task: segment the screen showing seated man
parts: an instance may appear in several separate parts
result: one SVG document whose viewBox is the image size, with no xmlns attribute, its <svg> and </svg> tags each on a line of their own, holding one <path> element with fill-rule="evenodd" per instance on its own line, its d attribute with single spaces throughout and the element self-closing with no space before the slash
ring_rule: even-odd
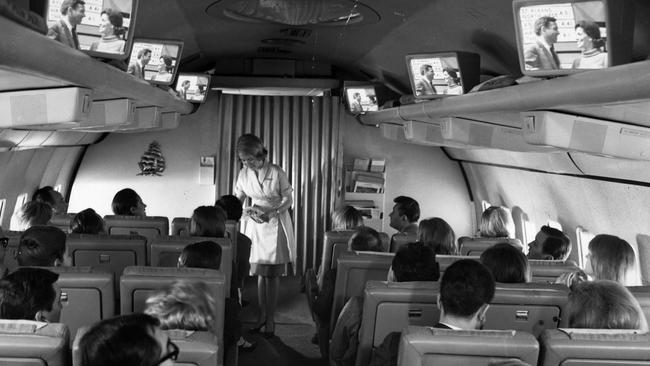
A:
<svg viewBox="0 0 650 366">
<path fill-rule="evenodd" d="M 209 88 L 209 82 L 210 78 L 206 75 L 186 74 L 181 73 L 178 77 L 178 80 L 176 84 L 176 90 L 181 98 L 188 101 L 201 103 L 205 101 L 206 95 Z"/>
<path fill-rule="evenodd" d="M 346 90 L 346 95 L 350 112 L 355 114 L 359 114 L 364 113 L 368 111 L 378 111 L 378 103 L 374 87 L 369 86 L 367 87 L 348 87 Z"/>
<path fill-rule="evenodd" d="M 520 52 L 523 51 L 524 71 L 545 70 L 580 69 L 595 69 L 604 68 L 609 66 L 606 44 L 607 36 L 605 4 L 601 1 L 572 2 L 522 6 L 518 9 Z"/>
<path fill-rule="evenodd" d="M 158 41 L 152 40 L 138 40 L 134 41 L 128 68 L 127 72 L 135 77 L 158 84 L 168 85 L 173 82 L 175 73 L 181 52 L 183 46 L 181 42 L 162 40 Z"/>
<path fill-rule="evenodd" d="M 459 95 L 463 94 L 463 89 L 457 57 L 414 57 L 407 60 L 408 64 L 414 96 L 420 98 L 432 98 L 438 95 Z"/>
</svg>

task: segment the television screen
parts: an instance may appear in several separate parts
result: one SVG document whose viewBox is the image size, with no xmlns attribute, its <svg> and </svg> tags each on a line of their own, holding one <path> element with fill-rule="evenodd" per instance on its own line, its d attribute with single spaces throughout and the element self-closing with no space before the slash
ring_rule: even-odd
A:
<svg viewBox="0 0 650 366">
<path fill-rule="evenodd" d="M 202 74 L 180 73 L 175 88 L 180 97 L 188 101 L 201 103 L 205 102 L 206 97 L 210 86 L 210 75 Z"/>
<path fill-rule="evenodd" d="M 362 114 L 369 111 L 378 111 L 378 101 L 375 86 L 371 84 L 366 85 L 350 86 L 345 86 L 345 95 L 349 112 L 356 114 Z"/>
<path fill-rule="evenodd" d="M 137 5 L 137 0 L 87 0 L 84 5 L 72 0 L 48 0 L 46 15 L 48 27 L 48 36 L 71 47 L 81 50 L 92 56 L 123 60 L 127 58 L 131 48 Z"/>
<path fill-rule="evenodd" d="M 127 72 L 135 77 L 143 79 L 155 84 L 166 85 L 172 84 L 178 68 L 183 46 L 183 42 L 171 40 L 135 39 L 133 44 Z"/>
<path fill-rule="evenodd" d="M 478 82 L 480 70 L 480 60 L 477 54 L 465 52 L 449 52 L 445 53 L 439 53 L 408 55 L 406 57 L 407 69 L 409 73 L 409 78 L 414 96 L 419 99 L 431 99 L 446 96 L 463 94 L 473 87 Z"/>
<path fill-rule="evenodd" d="M 547 76 L 562 75 L 588 69 L 598 69 L 630 62 L 632 33 L 634 21 L 627 0 L 612 1 L 602 0 L 514 0 L 513 5 L 517 35 L 517 43 L 521 70 L 525 75 L 536 76 Z M 618 24 L 612 24 L 611 20 L 619 20 Z"/>
</svg>

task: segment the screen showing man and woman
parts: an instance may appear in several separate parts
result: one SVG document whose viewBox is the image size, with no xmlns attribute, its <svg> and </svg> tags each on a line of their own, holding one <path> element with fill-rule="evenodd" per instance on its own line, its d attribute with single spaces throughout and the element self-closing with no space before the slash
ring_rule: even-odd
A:
<svg viewBox="0 0 650 366">
<path fill-rule="evenodd" d="M 210 82 L 210 78 L 208 75 L 186 74 L 179 74 L 176 86 L 176 90 L 181 98 L 188 101 L 202 103 L 205 101 Z"/>
<path fill-rule="evenodd" d="M 354 114 L 361 114 L 370 111 L 378 111 L 378 103 L 374 86 L 367 86 L 365 87 L 350 87 L 346 88 L 346 95 L 349 111 Z"/>
<path fill-rule="evenodd" d="M 418 98 L 433 98 L 437 96 L 452 95 L 459 95 L 463 94 L 463 88 L 459 66 L 457 57 L 432 57 L 423 56 L 421 57 L 408 57 L 407 62 L 414 96 Z"/>
<path fill-rule="evenodd" d="M 73 48 L 88 52 L 89 54 L 108 58 L 122 59 L 127 58 L 129 42 L 134 22 L 133 15 L 137 5 L 134 0 L 49 0 L 47 11 L 48 36 L 53 39 Z"/>
<path fill-rule="evenodd" d="M 596 69 L 609 67 L 608 55 L 606 47 L 607 39 L 606 9 L 603 1 L 582 1 L 571 3 L 556 3 L 522 6 L 516 9 L 519 22 L 519 33 L 520 50 L 523 63 L 524 71 L 576 69 Z"/>
<path fill-rule="evenodd" d="M 165 40 L 135 40 L 132 49 L 127 72 L 136 77 L 156 84 L 169 85 L 173 82 L 178 63 L 181 55 L 182 47 L 182 42 Z"/>
</svg>

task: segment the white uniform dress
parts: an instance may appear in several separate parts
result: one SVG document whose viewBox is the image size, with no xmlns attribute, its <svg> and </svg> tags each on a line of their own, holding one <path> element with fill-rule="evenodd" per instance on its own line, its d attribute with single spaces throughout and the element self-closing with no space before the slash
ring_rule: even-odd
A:
<svg viewBox="0 0 650 366">
<path fill-rule="evenodd" d="M 292 223 L 288 210 L 284 209 L 276 214 L 270 213 L 269 221 L 265 223 L 258 223 L 248 217 L 242 218 L 242 232 L 252 240 L 250 260 L 252 272 L 259 275 L 277 275 L 282 273 L 289 262 L 295 263 L 296 249 Z M 252 204 L 264 208 L 277 207 L 285 196 L 292 201 L 293 191 L 286 174 L 279 166 L 267 162 L 259 171 L 257 176 L 254 170 L 245 167 L 240 170 L 234 192 L 237 197 L 246 196 L 252 198 Z"/>
</svg>

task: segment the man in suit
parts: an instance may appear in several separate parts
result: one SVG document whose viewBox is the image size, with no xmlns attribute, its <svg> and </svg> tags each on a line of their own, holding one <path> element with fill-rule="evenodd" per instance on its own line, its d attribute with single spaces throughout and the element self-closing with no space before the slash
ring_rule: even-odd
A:
<svg viewBox="0 0 650 366">
<path fill-rule="evenodd" d="M 416 91 L 416 96 L 421 96 L 438 94 L 432 82 L 434 75 L 433 67 L 428 64 L 424 64 L 420 66 L 420 72 L 421 78 L 416 81 L 415 89 Z"/>
<path fill-rule="evenodd" d="M 82 20 L 85 16 L 85 2 L 81 0 L 64 0 L 61 5 L 60 11 L 62 15 L 60 20 L 51 26 L 48 30 L 47 36 L 50 38 L 67 45 L 72 48 L 79 49 L 79 43 L 76 30 L 76 26 L 81 23 Z"/>
<path fill-rule="evenodd" d="M 536 42 L 528 47 L 525 51 L 524 56 L 527 70 L 542 70 L 547 69 L 554 70 L 560 68 L 560 62 L 553 45 L 557 42 L 559 33 L 555 17 L 543 16 L 536 20 L 534 24 L 534 30 L 537 37 Z"/>
<path fill-rule="evenodd" d="M 186 100 L 187 98 L 187 90 L 189 89 L 190 85 L 190 81 L 188 80 L 184 80 L 181 85 L 179 89 L 178 88 L 179 95 L 182 99 Z"/>
<path fill-rule="evenodd" d="M 128 67 L 127 72 L 128 73 L 140 79 L 144 79 L 144 73 L 145 67 L 149 62 L 151 58 L 152 51 L 148 48 L 144 48 L 139 50 L 137 55 L 137 59 L 135 63 L 131 63 Z"/>
<path fill-rule="evenodd" d="M 361 104 L 361 96 L 359 92 L 355 92 L 354 94 L 353 92 L 353 100 L 350 106 L 352 114 L 353 113 L 362 113 L 363 111 L 363 107 Z"/>
</svg>

